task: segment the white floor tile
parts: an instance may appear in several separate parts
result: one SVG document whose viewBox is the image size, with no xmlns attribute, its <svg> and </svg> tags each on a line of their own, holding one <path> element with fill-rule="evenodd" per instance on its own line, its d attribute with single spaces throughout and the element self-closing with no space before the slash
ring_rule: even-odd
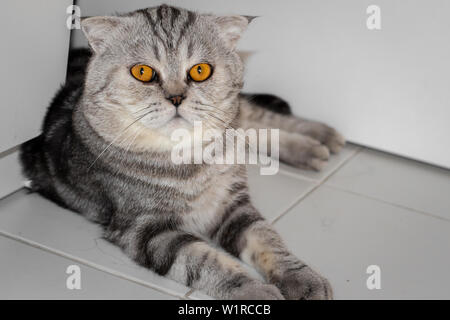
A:
<svg viewBox="0 0 450 320">
<path fill-rule="evenodd" d="M 255 165 L 248 165 L 249 190 L 251 199 L 255 207 L 260 211 L 262 215 L 270 221 L 274 219 L 291 207 L 299 197 L 309 191 L 315 184 L 314 182 L 303 180 L 283 174 L 279 172 L 275 175 L 261 175 L 259 171 L 259 167 Z"/>
<path fill-rule="evenodd" d="M 182 297 L 188 292 L 188 288 L 166 278 L 159 276 L 147 269 L 139 266 L 130 259 L 117 247 L 102 239 L 100 227 L 77 214 L 59 207 L 36 194 L 27 194 L 21 191 L 0 201 L 0 231 L 30 240 L 73 257 L 77 260 L 84 261 L 89 265 L 94 265 L 133 279 L 151 286 L 159 288 L 166 292 Z"/>
<path fill-rule="evenodd" d="M 334 175 L 326 183 L 350 191 L 367 195 L 379 199 L 450 219 L 450 171 L 413 161 L 397 157 L 373 150 L 363 150 L 346 164 Z"/>
<path fill-rule="evenodd" d="M 448 274 L 450 267 L 450 223 L 418 213 L 332 188 L 323 186 L 311 194 L 278 221 L 275 226 L 293 252 L 312 266 L 330 280 L 337 299 L 398 299 L 423 298 L 450 299 L 450 278 Z M 368 276 L 365 269 L 370 265 L 378 265 L 381 269 L 381 290 L 367 290 L 366 283 Z"/>
<path fill-rule="evenodd" d="M 174 299 L 176 298 L 152 289 L 114 276 L 79 263 L 5 237 L 0 236 L 0 250 L 1 254 L 0 267 L 0 299 Z M 70 275 L 65 272 L 70 265 L 77 265 L 80 269 L 81 289 L 67 289 L 66 282 Z"/>
<path fill-rule="evenodd" d="M 320 181 L 329 176 L 333 172 L 341 165 L 362 148 L 351 144 L 347 144 L 341 151 L 339 154 L 331 155 L 327 165 L 322 171 L 318 172 L 310 170 L 306 170 L 300 169 L 281 163 L 280 166 L 280 171 L 295 175 L 304 178 Z"/>
</svg>

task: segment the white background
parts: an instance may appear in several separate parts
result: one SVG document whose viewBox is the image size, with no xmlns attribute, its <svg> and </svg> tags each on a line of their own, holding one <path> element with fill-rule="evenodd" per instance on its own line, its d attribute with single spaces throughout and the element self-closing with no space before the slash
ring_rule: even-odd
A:
<svg viewBox="0 0 450 320">
<path fill-rule="evenodd" d="M 0 152 L 13 147 L 39 134 L 44 115 L 51 99 L 65 79 L 70 32 L 66 25 L 66 8 L 73 2 L 69 0 L 28 1 L 19 0 L 17 1 L 3 1 L 1 5 L 0 33 L 2 44 L 0 52 L 0 92 L 1 96 L 0 117 Z"/>
</svg>

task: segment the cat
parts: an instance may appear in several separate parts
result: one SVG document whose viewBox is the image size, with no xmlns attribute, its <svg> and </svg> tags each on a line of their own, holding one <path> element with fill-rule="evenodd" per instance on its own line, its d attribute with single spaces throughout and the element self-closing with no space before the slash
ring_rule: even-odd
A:
<svg viewBox="0 0 450 320">
<path fill-rule="evenodd" d="M 220 16 L 198 13 L 179 8 L 162 5 L 115 16 L 91 17 L 82 19 L 82 29 L 89 42 L 89 48 L 72 51 L 70 55 L 67 80 L 51 103 L 43 123 L 42 134 L 22 145 L 20 156 L 24 174 L 32 182 L 29 189 L 103 226 L 105 239 L 117 245 L 139 264 L 167 277 L 219 299 L 332 299 L 332 288 L 327 280 L 288 251 L 281 238 L 253 206 L 248 196 L 246 165 L 172 164 L 170 157 L 172 143 L 168 136 L 177 128 L 192 129 L 192 123 L 199 120 L 222 131 L 228 128 L 280 128 L 280 160 L 298 167 L 321 170 L 331 153 L 337 153 L 344 145 L 344 137 L 327 125 L 294 117 L 287 103 L 276 96 L 242 94 L 244 65 L 236 51 L 236 43 L 253 18 L 245 16 Z M 265 282 L 252 278 L 235 258 L 254 266 L 266 278 Z"/>
</svg>

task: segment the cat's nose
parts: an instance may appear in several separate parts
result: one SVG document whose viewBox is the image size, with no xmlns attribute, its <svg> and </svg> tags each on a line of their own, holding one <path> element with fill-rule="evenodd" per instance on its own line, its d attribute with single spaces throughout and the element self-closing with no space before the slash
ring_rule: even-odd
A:
<svg viewBox="0 0 450 320">
<path fill-rule="evenodd" d="M 181 95 L 174 95 L 176 96 L 171 96 L 167 98 L 170 102 L 171 101 L 174 106 L 177 107 L 180 105 L 185 97 Z"/>
</svg>

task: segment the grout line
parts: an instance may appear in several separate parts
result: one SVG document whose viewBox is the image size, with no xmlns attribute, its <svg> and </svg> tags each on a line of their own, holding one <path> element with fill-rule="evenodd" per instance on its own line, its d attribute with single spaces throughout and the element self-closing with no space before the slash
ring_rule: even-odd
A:
<svg viewBox="0 0 450 320">
<path fill-rule="evenodd" d="M 357 150 L 351 155 L 330 172 L 330 173 L 321 180 L 321 184 L 323 184 L 328 180 L 335 174 L 345 165 L 349 162 L 365 149 L 366 148 L 361 147 L 361 148 Z"/>
<path fill-rule="evenodd" d="M 305 196 L 310 192 L 311 192 L 311 189 L 315 187 L 317 183 L 317 181 L 310 181 L 313 182 L 312 186 L 310 187 L 298 196 L 288 205 L 282 209 L 270 223 L 271 224 L 280 216 L 287 212 L 292 208 L 298 203 L 299 199 Z"/>
<path fill-rule="evenodd" d="M 361 148 L 354 153 L 346 159 L 335 168 L 326 176 L 321 180 L 317 182 L 317 184 L 312 187 L 312 188 L 295 200 L 293 204 L 286 210 L 274 219 L 272 220 L 271 225 L 273 225 L 289 212 L 291 209 L 297 205 L 317 189 L 321 186 L 338 171 L 346 164 L 364 149 L 365 148 Z"/>
<path fill-rule="evenodd" d="M 400 204 L 393 202 L 388 201 L 383 199 L 360 193 L 350 190 L 341 187 L 333 184 L 326 184 L 326 187 L 352 194 L 358 196 L 386 204 L 406 210 L 415 212 L 415 213 L 427 216 L 433 218 L 441 220 L 446 222 L 450 222 L 450 219 L 431 213 L 427 212 Z"/>
<path fill-rule="evenodd" d="M 320 183 L 315 182 L 317 183 L 313 185 L 308 189 L 308 190 L 299 196 L 284 210 L 269 223 L 272 225 L 274 225 L 277 221 L 294 207 L 301 201 L 305 198 L 312 192 L 320 186 Z"/>
<path fill-rule="evenodd" d="M 317 182 L 312 188 L 295 200 L 291 206 L 285 211 L 272 220 L 270 224 L 273 225 L 289 212 L 290 210 L 314 191 L 322 184 L 318 183 Z"/>
<path fill-rule="evenodd" d="M 284 175 L 303 180 L 310 182 L 319 182 L 320 180 L 321 179 L 316 179 L 305 176 L 299 173 L 294 173 L 290 171 L 279 168 L 279 171 L 277 171 L 283 175 Z"/>
<path fill-rule="evenodd" d="M 181 294 L 170 291 L 166 291 L 162 288 L 154 285 L 142 280 L 103 266 L 78 257 L 72 255 L 56 249 L 51 248 L 28 239 L 0 230 L 0 235 L 10 239 L 15 240 L 22 243 L 58 256 L 78 262 L 84 265 L 109 274 L 122 279 L 127 280 L 142 286 L 150 288 L 164 294 L 167 294 L 174 297 L 183 299 L 185 295 L 181 295 Z"/>
<path fill-rule="evenodd" d="M 10 155 L 19 150 L 19 149 L 21 145 L 22 144 L 19 144 L 15 146 L 8 149 L 4 151 L 0 152 L 0 158 L 2 158 Z"/>
<path fill-rule="evenodd" d="M 14 195 L 15 194 L 23 191 L 27 189 L 23 187 L 19 187 L 18 189 L 10 192 L 6 194 L 1 197 L 0 198 L 0 202 L 7 199 L 9 197 Z"/>
<path fill-rule="evenodd" d="M 184 297 L 187 299 L 190 299 L 190 295 L 194 293 L 195 291 L 195 289 L 190 289 L 185 295 Z"/>
</svg>

